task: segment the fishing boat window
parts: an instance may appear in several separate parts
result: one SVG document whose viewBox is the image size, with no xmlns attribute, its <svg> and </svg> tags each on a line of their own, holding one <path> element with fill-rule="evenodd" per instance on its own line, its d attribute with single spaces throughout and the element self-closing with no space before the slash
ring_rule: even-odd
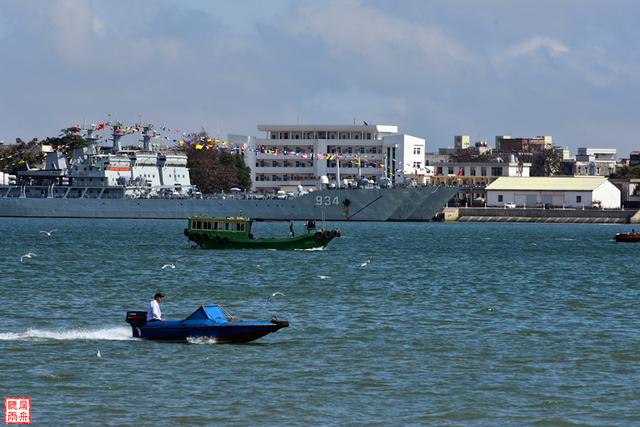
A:
<svg viewBox="0 0 640 427">
<path fill-rule="evenodd" d="M 243 223 L 237 223 L 237 231 L 244 231 L 245 228 L 245 224 Z"/>
<path fill-rule="evenodd" d="M 225 224 L 225 230 L 229 230 L 229 223 L 227 222 L 223 223 Z"/>
<path fill-rule="evenodd" d="M 218 222 L 213 222 L 213 230 L 218 230 Z"/>
</svg>

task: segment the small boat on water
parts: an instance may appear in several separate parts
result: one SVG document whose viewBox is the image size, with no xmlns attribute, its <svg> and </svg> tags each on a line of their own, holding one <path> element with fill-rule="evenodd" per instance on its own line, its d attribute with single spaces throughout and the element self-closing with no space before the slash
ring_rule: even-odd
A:
<svg viewBox="0 0 640 427">
<path fill-rule="evenodd" d="M 618 242 L 640 242 L 640 233 L 636 232 L 633 229 L 631 232 L 627 233 L 617 233 L 614 238 Z"/>
<path fill-rule="evenodd" d="M 273 319 L 268 322 L 239 321 L 228 313 L 225 309 L 217 305 L 202 306 L 184 320 L 160 321 L 146 322 L 146 311 L 128 311 L 126 315 L 126 322 L 131 325 L 133 337 L 154 340 L 185 342 L 191 339 L 210 339 L 220 343 L 244 343 L 256 340 L 268 334 L 289 326 L 289 321 Z"/>
<path fill-rule="evenodd" d="M 195 216 L 188 219 L 188 224 L 184 232 L 188 239 L 204 249 L 302 249 L 314 249 L 323 248 L 328 245 L 331 240 L 341 235 L 340 230 L 328 230 L 316 229 L 315 221 L 309 220 L 305 226 L 305 232 L 300 235 L 296 236 L 292 225 L 290 229 L 290 236 L 274 238 L 255 238 L 252 233 L 253 220 L 244 217 L 220 218 L 211 218 Z"/>
</svg>

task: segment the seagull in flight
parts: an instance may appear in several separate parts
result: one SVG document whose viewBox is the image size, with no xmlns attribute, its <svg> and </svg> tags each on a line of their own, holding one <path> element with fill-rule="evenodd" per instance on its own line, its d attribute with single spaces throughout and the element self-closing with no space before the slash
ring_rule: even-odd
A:
<svg viewBox="0 0 640 427">
<path fill-rule="evenodd" d="M 281 292 L 277 291 L 278 292 L 275 292 L 268 297 L 267 296 L 267 301 L 268 301 L 273 297 L 278 296 L 276 295 L 284 296 L 286 295 Z"/>
<path fill-rule="evenodd" d="M 161 267 L 163 270 L 168 268 L 173 269 L 174 269 L 177 267 L 173 264 L 166 264 Z"/>
<path fill-rule="evenodd" d="M 57 229 L 53 229 L 49 231 L 45 231 L 43 230 L 39 231 L 39 233 L 44 234 L 46 234 L 46 236 L 51 236 L 53 232 L 57 231 Z"/>
<path fill-rule="evenodd" d="M 23 263 L 25 258 L 31 258 L 36 256 L 38 256 L 34 253 L 28 252 L 30 253 L 25 254 L 20 257 L 20 262 Z"/>
<path fill-rule="evenodd" d="M 370 260 L 366 260 L 366 261 L 360 264 L 360 267 L 365 267 L 369 264 L 370 264 L 371 261 Z"/>
</svg>

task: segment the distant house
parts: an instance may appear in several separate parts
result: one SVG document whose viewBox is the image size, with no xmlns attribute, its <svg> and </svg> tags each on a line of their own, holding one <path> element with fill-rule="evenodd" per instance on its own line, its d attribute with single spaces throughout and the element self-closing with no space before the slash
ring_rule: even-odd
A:
<svg viewBox="0 0 640 427">
<path fill-rule="evenodd" d="M 621 191 L 606 178 L 601 176 L 583 176 L 581 177 L 500 177 L 486 187 L 486 205 L 492 207 L 503 207 L 508 203 L 515 203 L 517 207 L 590 208 L 594 207 L 612 209 L 617 209 L 621 207 Z"/>
<path fill-rule="evenodd" d="M 615 173 L 616 167 L 617 152 L 615 148 L 595 148 L 579 147 L 575 159 L 575 167 L 574 174 L 577 175 L 584 176 L 589 175 L 608 176 Z"/>
</svg>

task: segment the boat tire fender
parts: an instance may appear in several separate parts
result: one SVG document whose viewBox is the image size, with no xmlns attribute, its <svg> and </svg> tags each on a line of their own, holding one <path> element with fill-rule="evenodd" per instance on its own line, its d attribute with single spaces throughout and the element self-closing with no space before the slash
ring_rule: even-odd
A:
<svg viewBox="0 0 640 427">
<path fill-rule="evenodd" d="M 337 238 L 338 232 L 336 230 L 331 230 L 331 236 L 335 238 L 336 236 Z"/>
<path fill-rule="evenodd" d="M 323 234 L 321 231 L 317 231 L 315 234 L 316 238 L 321 238 Z"/>
<path fill-rule="evenodd" d="M 336 237 L 341 237 L 341 233 L 340 230 L 336 230 Z"/>
<path fill-rule="evenodd" d="M 331 238 L 332 236 L 332 235 L 331 231 L 324 231 L 323 234 L 324 238 Z"/>
</svg>

